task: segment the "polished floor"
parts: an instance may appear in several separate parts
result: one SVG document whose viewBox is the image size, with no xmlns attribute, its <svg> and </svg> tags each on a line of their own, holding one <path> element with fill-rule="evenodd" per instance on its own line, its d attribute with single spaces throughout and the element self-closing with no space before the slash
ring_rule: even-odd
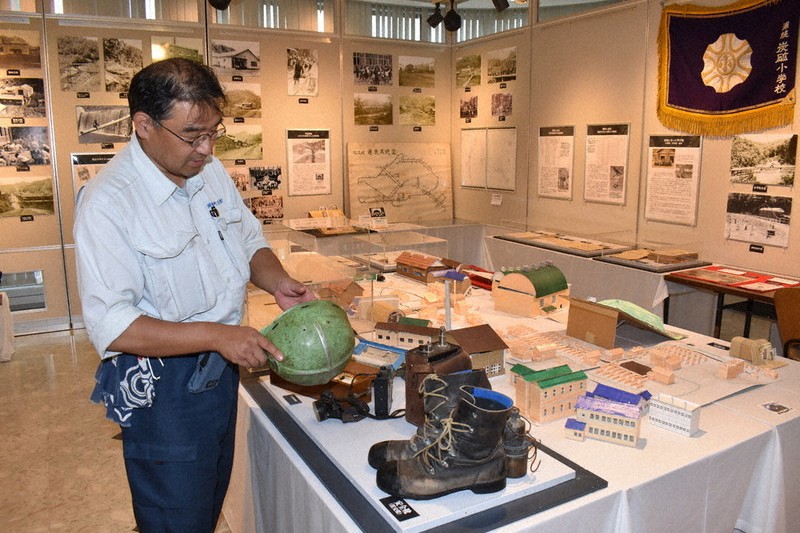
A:
<svg viewBox="0 0 800 533">
<path fill-rule="evenodd" d="M 15 354 L 9 362 L 0 363 L 0 508 L 0 532 L 16 533 L 55 532 L 117 533 L 135 531 L 135 526 L 121 452 L 118 426 L 105 419 L 103 408 L 89 401 L 98 356 L 89 343 L 84 330 L 15 337 Z M 217 533 L 230 531 L 223 519 L 217 529 Z"/>
<path fill-rule="evenodd" d="M 57 531 L 110 533 L 134 531 L 135 527 L 121 454 L 121 443 L 117 438 L 119 428 L 104 418 L 104 410 L 88 400 L 98 359 L 83 330 L 15 337 L 15 353 L 9 362 L 0 363 L 0 532 L 20 533 Z M 274 315 L 274 303 L 250 301 L 250 323 L 259 328 L 267 323 L 264 317 Z M 726 311 L 721 337 L 727 340 L 741 333 L 743 314 Z M 770 322 L 756 317 L 751 330 L 751 338 L 768 338 Z M 216 533 L 230 531 L 223 518 Z"/>
</svg>

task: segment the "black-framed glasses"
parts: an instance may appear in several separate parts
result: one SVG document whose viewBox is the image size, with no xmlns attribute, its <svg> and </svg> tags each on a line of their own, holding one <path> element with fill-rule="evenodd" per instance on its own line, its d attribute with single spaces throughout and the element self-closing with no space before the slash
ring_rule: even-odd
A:
<svg viewBox="0 0 800 533">
<path fill-rule="evenodd" d="M 213 143 L 221 137 L 225 135 L 226 129 L 224 125 L 220 124 L 218 128 L 213 133 L 205 133 L 191 139 L 187 139 L 179 135 L 164 125 L 158 119 L 153 119 L 157 124 L 180 140 L 188 144 L 193 148 L 197 148 L 203 144 L 207 139 Z"/>
</svg>

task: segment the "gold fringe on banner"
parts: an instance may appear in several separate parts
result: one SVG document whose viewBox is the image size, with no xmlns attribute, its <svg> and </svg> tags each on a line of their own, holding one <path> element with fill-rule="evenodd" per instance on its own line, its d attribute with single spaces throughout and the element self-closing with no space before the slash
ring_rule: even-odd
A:
<svg viewBox="0 0 800 533">
<path fill-rule="evenodd" d="M 741 0 L 723 7 L 702 7 L 687 5 L 665 6 L 662 11 L 657 43 L 659 60 L 658 69 L 657 117 L 663 125 L 671 129 L 707 136 L 730 136 L 742 133 L 758 131 L 787 125 L 793 123 L 794 109 L 796 101 L 796 89 L 794 88 L 782 99 L 753 108 L 718 113 L 708 112 L 699 112 L 667 105 L 669 83 L 668 72 L 670 54 L 668 26 L 669 15 L 710 14 L 723 16 L 744 9 L 755 8 L 780 3 L 781 0 Z"/>
</svg>

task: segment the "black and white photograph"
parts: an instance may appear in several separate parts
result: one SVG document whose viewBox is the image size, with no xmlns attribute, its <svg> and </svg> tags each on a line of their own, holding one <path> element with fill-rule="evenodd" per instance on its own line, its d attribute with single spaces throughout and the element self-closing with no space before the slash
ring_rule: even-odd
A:
<svg viewBox="0 0 800 533">
<path fill-rule="evenodd" d="M 798 134 L 742 134 L 733 137 L 731 151 L 730 178 L 731 183 L 738 183 L 783 186 L 793 186 L 795 174 Z"/>
<path fill-rule="evenodd" d="M 393 116 L 392 95 L 375 93 L 356 93 L 354 96 L 354 121 L 355 125 L 393 125 Z"/>
<path fill-rule="evenodd" d="M 239 192 L 244 193 L 251 191 L 253 188 L 253 180 L 250 173 L 250 169 L 242 167 L 226 167 L 226 171 L 227 171 Z"/>
<path fill-rule="evenodd" d="M 357 52 L 353 52 L 353 67 L 354 83 L 358 85 L 392 85 L 393 81 L 393 64 L 392 55 Z"/>
<path fill-rule="evenodd" d="M 512 115 L 512 105 L 513 95 L 510 93 L 493 93 L 491 100 L 491 114 L 496 117 L 501 116 L 508 116 Z"/>
<path fill-rule="evenodd" d="M 433 88 L 435 85 L 435 59 L 431 57 L 398 56 L 398 81 L 400 86 L 423 88 Z"/>
<path fill-rule="evenodd" d="M 0 178 L 0 217 L 17 217 L 29 215 L 51 215 L 55 213 L 54 204 L 53 178 L 45 176 L 17 176 Z"/>
<path fill-rule="evenodd" d="M 293 48 L 287 48 L 287 87 L 288 95 L 293 96 L 318 96 L 319 68 L 318 50 L 314 49 Z"/>
<path fill-rule="evenodd" d="M 435 125 L 435 98 L 433 95 L 414 94 L 410 95 L 401 95 L 399 98 L 399 125 L 425 126 L 431 126 Z"/>
<path fill-rule="evenodd" d="M 283 206 L 283 195 L 271 195 L 269 196 L 254 197 L 245 200 L 245 202 L 250 208 L 255 217 L 262 221 L 262 223 L 266 224 L 274 220 L 282 219 L 284 215 Z"/>
<path fill-rule="evenodd" d="M 220 160 L 235 160 L 239 159 L 248 160 L 258 160 L 262 159 L 262 125 L 231 124 L 226 126 L 226 134 L 217 140 L 214 147 L 214 153 Z"/>
<path fill-rule="evenodd" d="M 57 40 L 60 86 L 62 91 L 69 92 L 97 92 L 101 90 L 100 53 L 99 37 L 69 36 L 59 36 Z"/>
<path fill-rule="evenodd" d="M 517 68 L 517 51 L 516 46 L 492 51 L 487 53 L 487 69 L 488 83 L 501 83 L 516 80 Z"/>
<path fill-rule="evenodd" d="M 231 82 L 224 85 L 227 101 L 222 109 L 223 117 L 236 118 L 260 118 L 262 115 L 261 110 L 262 106 L 261 95 L 261 84 L 257 83 Z"/>
<path fill-rule="evenodd" d="M 151 53 L 153 62 L 169 58 L 179 57 L 203 63 L 204 61 L 204 48 L 202 39 L 198 38 L 183 37 L 171 36 L 173 37 L 153 36 L 151 39 Z"/>
<path fill-rule="evenodd" d="M 143 66 L 143 57 L 142 40 L 136 39 L 103 38 L 103 53 L 105 72 L 105 91 L 122 93 L 128 91 L 131 79 Z"/>
<path fill-rule="evenodd" d="M 51 165 L 52 159 L 49 141 L 48 128 L 43 126 L 23 126 L 13 127 L 0 127 L 0 166 L 18 166 Z"/>
<path fill-rule="evenodd" d="M 479 86 L 481 83 L 481 57 L 478 53 L 457 58 L 456 61 L 456 83 L 457 87 L 468 87 Z"/>
<path fill-rule="evenodd" d="M 41 118 L 46 117 L 44 82 L 43 78 L 23 78 L 13 77 L 11 78 L 0 78 L 0 117 L 7 118 L 19 117 L 32 118 Z"/>
<path fill-rule="evenodd" d="M 234 76 L 256 76 L 260 75 L 261 63 L 260 44 L 256 41 L 238 41 L 213 39 L 211 46 L 211 65 L 217 75 L 222 79 Z"/>
<path fill-rule="evenodd" d="M 792 201 L 791 197 L 742 193 L 728 193 L 725 238 L 733 240 L 767 245 L 785 248 L 788 246 Z"/>
<path fill-rule="evenodd" d="M 282 169 L 280 166 L 269 166 L 267 167 L 250 167 L 248 171 L 250 179 L 254 189 L 261 192 L 262 195 L 271 195 L 280 188 Z"/>
<path fill-rule="evenodd" d="M 128 106 L 76 106 L 77 131 L 80 144 L 107 143 L 122 143 L 130 140 L 132 133 L 132 124 Z"/>
<path fill-rule="evenodd" d="M 460 98 L 460 118 L 465 119 L 470 119 L 478 117 L 478 96 L 468 96 Z"/>
<path fill-rule="evenodd" d="M 71 160 L 73 184 L 73 189 L 76 195 L 80 188 L 84 185 L 96 175 L 115 154 L 111 152 L 100 152 L 96 153 L 75 153 L 71 154 Z"/>
<path fill-rule="evenodd" d="M 33 69 L 41 69 L 41 54 L 40 35 L 39 31 L 19 30 L 15 28 L 13 32 L 6 29 L 0 29 L 0 68 Z"/>
</svg>

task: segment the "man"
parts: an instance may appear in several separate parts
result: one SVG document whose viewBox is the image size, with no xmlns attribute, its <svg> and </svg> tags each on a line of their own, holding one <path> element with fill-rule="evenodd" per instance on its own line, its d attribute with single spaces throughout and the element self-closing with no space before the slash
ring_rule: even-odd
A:
<svg viewBox="0 0 800 533">
<path fill-rule="evenodd" d="M 133 77 L 128 95 L 134 138 L 79 192 L 74 229 L 79 286 L 85 322 L 90 339 L 101 357 L 93 399 L 105 403 L 109 417 L 122 425 L 123 451 L 137 525 L 141 532 L 214 532 L 231 473 L 239 366 L 262 367 L 268 354 L 280 360 L 283 354 L 254 328 L 241 326 L 248 280 L 272 294 L 282 309 L 314 299 L 312 292 L 288 275 L 263 238 L 260 223 L 245 207 L 234 184 L 212 152 L 214 143 L 226 133 L 222 123 L 223 90 L 211 69 L 193 61 L 174 58 L 151 64 Z"/>
</svg>

